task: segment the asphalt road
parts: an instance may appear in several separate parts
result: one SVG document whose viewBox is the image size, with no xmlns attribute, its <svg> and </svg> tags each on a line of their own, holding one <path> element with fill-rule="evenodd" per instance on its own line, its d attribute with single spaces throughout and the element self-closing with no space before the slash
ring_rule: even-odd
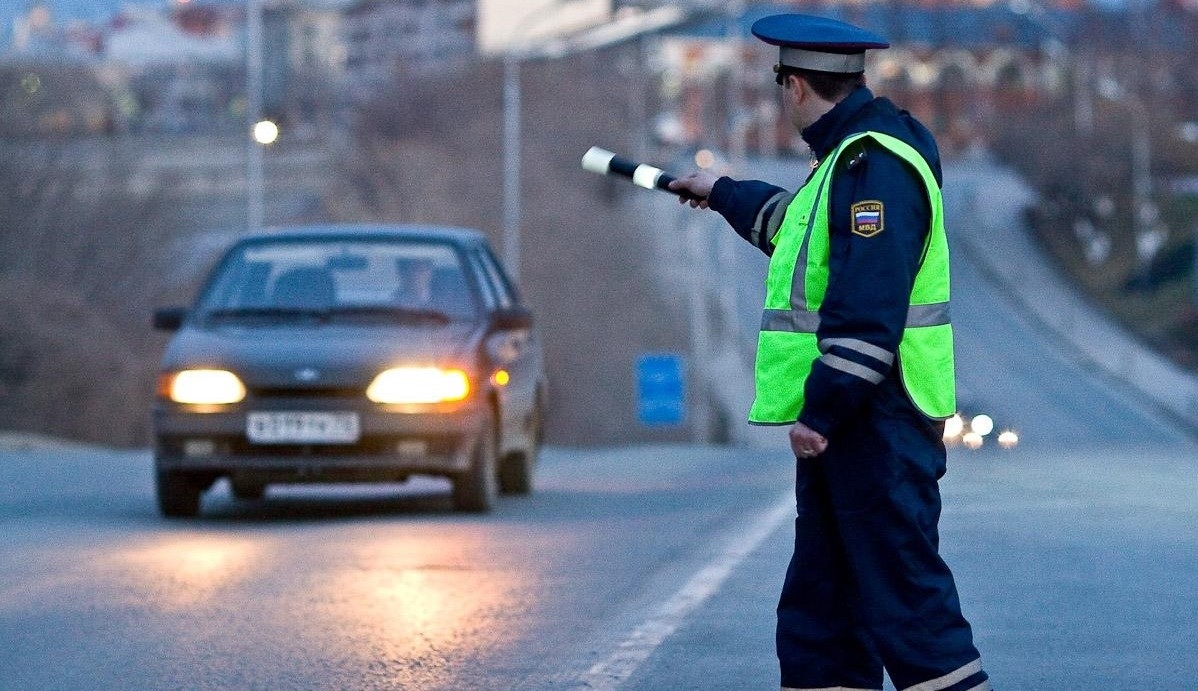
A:
<svg viewBox="0 0 1198 691">
<path fill-rule="evenodd" d="M 446 484 L 428 480 L 404 486 L 272 491 L 264 502 L 236 503 L 220 487 L 198 521 L 168 522 L 154 513 L 149 454 L 9 441 L 0 445 L 0 689 L 621 689 L 775 689 L 777 682 L 772 646 L 773 607 L 789 551 L 791 466 L 779 439 L 777 449 L 658 447 L 547 450 L 533 497 L 505 499 L 491 516 L 452 513 Z M 1020 432 L 1023 442 L 1015 449 L 951 450 L 941 545 L 958 578 L 964 606 L 996 688 L 1008 690 L 1189 688 L 1198 677 L 1198 631 L 1191 611 L 1198 584 L 1198 449 L 1190 434 L 1126 387 L 1097 374 L 1009 301 L 1004 284 L 959 251 L 954 268 L 954 317 L 957 327 L 962 404 Z"/>
<path fill-rule="evenodd" d="M 430 480 L 402 487 L 272 491 L 263 503 L 237 504 L 222 490 L 206 502 L 203 520 L 167 523 L 154 513 L 148 455 L 87 449 L 10 447 L 0 452 L 0 688 L 9 689 L 528 689 L 581 687 L 583 673 L 609 656 L 648 613 L 709 561 L 711 547 L 784 497 L 787 464 L 781 456 L 722 449 L 656 448 L 598 451 L 550 450 L 545 456 L 535 497 L 505 500 L 492 516 L 469 516 L 451 512 L 447 484 Z"/>
<path fill-rule="evenodd" d="M 661 447 L 585 452 L 554 449 L 547 453 L 535 497 L 506 501 L 489 517 L 454 515 L 442 484 L 274 493 L 263 503 L 238 504 L 218 491 L 201 522 L 165 522 L 153 512 L 147 455 L 80 449 L 7 449 L 0 453 L 4 489 L 0 515 L 0 689 L 776 689 L 772 647 L 772 609 L 788 552 L 790 529 L 783 491 L 790 470 L 782 455 L 765 451 Z M 1198 490 L 1192 445 L 1101 445 L 1091 447 L 953 452 L 941 537 L 987 665 L 1002 689 L 1183 689 L 1198 673 L 1192 598 L 1198 590 Z"/>
</svg>

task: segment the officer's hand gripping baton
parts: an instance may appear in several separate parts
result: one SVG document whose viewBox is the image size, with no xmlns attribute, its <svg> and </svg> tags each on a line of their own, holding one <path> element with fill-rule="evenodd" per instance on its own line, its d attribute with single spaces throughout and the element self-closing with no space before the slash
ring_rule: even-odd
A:
<svg viewBox="0 0 1198 691">
<path fill-rule="evenodd" d="M 704 199 L 684 190 L 673 190 L 667 186 L 677 178 L 660 169 L 646 164 L 640 164 L 593 145 L 584 155 L 581 162 L 582 169 L 602 175 L 615 175 L 628 178 L 636 185 L 648 189 L 656 189 L 668 192 L 688 200 L 699 200 Z"/>
</svg>

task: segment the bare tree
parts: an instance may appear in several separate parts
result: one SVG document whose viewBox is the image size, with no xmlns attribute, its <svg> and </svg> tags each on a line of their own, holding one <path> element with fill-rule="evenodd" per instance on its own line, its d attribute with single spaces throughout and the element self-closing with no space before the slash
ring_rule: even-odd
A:
<svg viewBox="0 0 1198 691">
<path fill-rule="evenodd" d="M 130 163 L 122 160 L 120 143 L 109 139 L 70 139 L 59 141 L 6 141 L 0 144 L 0 348 L 0 427 L 27 430 L 119 445 L 142 443 L 148 438 L 148 409 L 160 343 L 149 331 L 146 321 L 157 292 L 162 291 L 169 241 L 179 222 L 172 218 L 161 186 L 139 195 L 124 191 Z"/>
</svg>

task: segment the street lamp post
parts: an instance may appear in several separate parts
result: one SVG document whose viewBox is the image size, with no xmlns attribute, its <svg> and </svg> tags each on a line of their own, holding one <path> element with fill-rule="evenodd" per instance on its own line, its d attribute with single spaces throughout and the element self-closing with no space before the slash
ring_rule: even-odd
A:
<svg viewBox="0 0 1198 691">
<path fill-rule="evenodd" d="M 1155 230 L 1157 211 L 1152 199 L 1151 152 L 1150 128 L 1147 110 L 1139 98 L 1133 95 L 1130 105 L 1134 119 L 1132 145 L 1132 180 L 1134 213 L 1133 226 L 1138 249 L 1142 260 L 1151 258 L 1158 247 L 1151 247 L 1150 238 Z"/>
<path fill-rule="evenodd" d="M 522 93 L 521 76 L 522 62 L 530 50 L 517 39 L 526 38 L 535 23 L 532 19 L 561 4 L 566 0 L 552 0 L 548 4 L 540 6 L 526 16 L 526 20 L 517 24 L 518 30 L 503 53 L 503 202 L 502 254 L 505 266 L 515 282 L 520 280 L 522 210 L 521 187 Z"/>
<path fill-rule="evenodd" d="M 1087 135 L 1093 131 L 1093 105 L 1090 101 L 1088 86 L 1088 63 L 1077 54 L 1078 49 L 1069 47 L 1066 41 L 1065 31 L 1038 0 L 1009 0 L 1008 7 L 1013 13 L 1027 19 L 1047 35 L 1042 47 L 1053 62 L 1063 62 L 1068 70 L 1071 81 L 1073 114 L 1075 133 Z"/>
<path fill-rule="evenodd" d="M 503 53 L 503 212 L 502 251 L 504 263 L 513 280 L 518 282 L 520 278 L 522 209 L 521 189 L 522 91 L 521 78 L 522 62 L 531 52 L 525 44 L 529 32 L 537 25 L 536 16 L 544 17 L 545 13 L 562 4 L 567 0 L 552 0 L 528 13 L 524 20 L 517 24 L 517 30 Z"/>
<path fill-rule="evenodd" d="M 252 232 L 261 229 L 264 219 L 264 176 L 263 145 L 254 135 L 262 116 L 263 27 L 262 18 L 262 0 L 247 0 L 246 79 L 247 177 L 247 227 Z"/>
<path fill-rule="evenodd" d="M 1099 94 L 1111 102 L 1124 106 L 1131 120 L 1131 157 L 1132 227 L 1138 259 L 1143 263 L 1148 263 L 1159 248 L 1160 240 L 1158 227 L 1159 213 L 1153 200 L 1152 175 L 1151 125 L 1147 106 L 1138 94 L 1133 90 L 1125 88 L 1114 79 L 1105 78 L 1099 82 Z"/>
<path fill-rule="evenodd" d="M 503 188 L 503 258 L 507 269 L 515 281 L 519 282 L 521 254 L 520 239 L 521 214 L 521 84 L 520 79 L 521 57 L 516 50 L 508 50 L 503 57 L 504 77 L 503 100 L 503 153 L 504 165 Z"/>
<path fill-rule="evenodd" d="M 521 199 L 521 143 L 522 135 L 521 112 L 521 71 L 523 62 L 530 59 L 559 58 L 578 51 L 593 50 L 614 41 L 622 40 L 657 29 L 678 21 L 683 13 L 676 8 L 662 8 L 642 13 L 640 21 L 634 20 L 624 27 L 619 21 L 597 29 L 590 36 L 576 35 L 570 39 L 545 41 L 543 45 L 536 47 L 528 45 L 529 34 L 547 17 L 546 13 L 567 4 L 569 0 L 551 0 L 525 15 L 525 20 L 516 24 L 519 28 L 504 51 L 503 120 L 503 259 L 508 270 L 518 282 L 520 273 L 522 208 Z M 617 29 L 615 33 L 605 33 L 604 28 Z"/>
</svg>

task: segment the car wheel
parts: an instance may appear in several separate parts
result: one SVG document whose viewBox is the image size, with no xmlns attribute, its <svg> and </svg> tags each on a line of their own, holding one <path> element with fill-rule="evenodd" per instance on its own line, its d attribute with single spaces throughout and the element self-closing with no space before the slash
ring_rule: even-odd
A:
<svg viewBox="0 0 1198 691">
<path fill-rule="evenodd" d="M 536 456 L 544 444 L 545 432 L 545 413 L 546 407 L 545 394 L 543 393 L 538 396 L 533 420 L 534 432 L 532 436 L 534 440 L 534 447 L 532 452 L 534 456 L 534 466 Z"/>
<path fill-rule="evenodd" d="M 530 493 L 532 488 L 532 468 L 527 455 L 523 453 L 512 453 L 505 457 L 501 465 L 499 480 L 501 493 L 525 495 Z"/>
<path fill-rule="evenodd" d="M 262 499 L 265 493 L 266 485 L 261 483 L 243 481 L 231 480 L 230 483 L 231 492 L 235 499 L 246 501 L 254 501 Z"/>
<path fill-rule="evenodd" d="M 487 512 L 494 506 L 498 493 L 498 484 L 495 434 L 493 421 L 488 419 L 480 432 L 472 457 L 470 470 L 453 478 L 453 497 L 455 508 L 461 511 L 478 512 Z"/>
<path fill-rule="evenodd" d="M 529 447 L 523 452 L 515 452 L 506 456 L 501 464 L 499 477 L 500 489 L 504 494 L 525 495 L 532 493 L 533 483 L 533 475 L 543 432 L 543 420 L 540 405 L 533 410 L 529 433 Z"/>
<path fill-rule="evenodd" d="M 169 471 L 158 471 L 156 475 L 156 490 L 158 503 L 161 514 L 166 517 L 175 518 L 184 518 L 197 516 L 199 512 L 201 495 L 203 491 L 203 484 L 193 477 L 185 473 Z"/>
</svg>

